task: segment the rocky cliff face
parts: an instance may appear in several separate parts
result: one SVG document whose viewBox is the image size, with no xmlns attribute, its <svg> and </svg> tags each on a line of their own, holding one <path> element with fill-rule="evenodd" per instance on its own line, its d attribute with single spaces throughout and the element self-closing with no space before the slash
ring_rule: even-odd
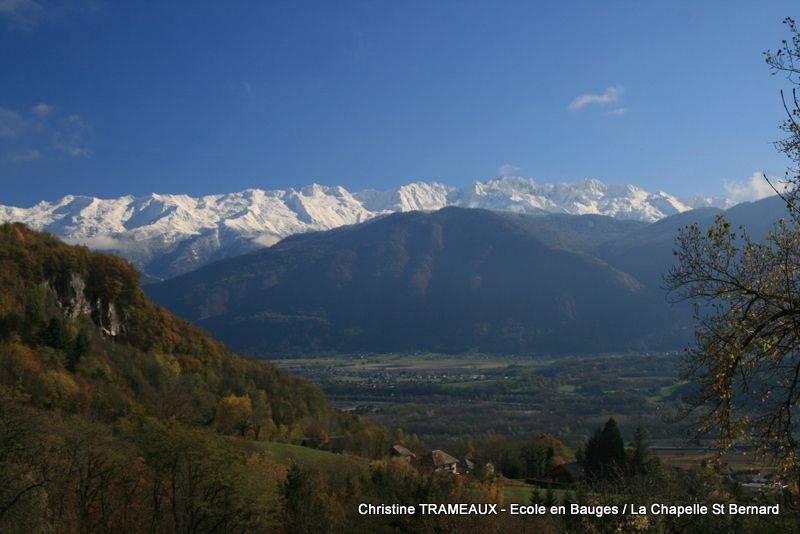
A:
<svg viewBox="0 0 800 534">
<path fill-rule="evenodd" d="M 116 336 L 123 332 L 125 324 L 115 304 L 99 297 L 90 302 L 86 295 L 86 281 L 79 274 L 72 272 L 58 277 L 47 284 L 47 289 L 53 294 L 65 317 L 73 319 L 83 316 L 90 316 L 93 322 L 107 335 Z"/>
</svg>

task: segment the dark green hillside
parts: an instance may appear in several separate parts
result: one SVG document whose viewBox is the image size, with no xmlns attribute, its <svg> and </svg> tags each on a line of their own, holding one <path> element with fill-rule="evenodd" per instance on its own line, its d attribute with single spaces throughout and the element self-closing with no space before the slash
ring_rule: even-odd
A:
<svg viewBox="0 0 800 534">
<path fill-rule="evenodd" d="M 237 349 L 258 354 L 327 350 L 342 352 L 424 350 L 444 352 L 479 351 L 525 353 L 634 348 L 654 336 L 665 336 L 662 324 L 666 316 L 663 302 L 644 290 L 639 281 L 594 256 L 576 251 L 592 239 L 593 232 L 582 234 L 568 225 L 543 227 L 538 221 L 472 209 L 447 208 L 437 212 L 396 214 L 351 227 L 320 233 L 293 236 L 270 248 L 212 265 L 147 289 L 155 300 L 207 329 Z M 596 224 L 619 226 L 600 217 Z M 620 233 L 639 226 L 635 224 L 616 230 Z"/>
</svg>

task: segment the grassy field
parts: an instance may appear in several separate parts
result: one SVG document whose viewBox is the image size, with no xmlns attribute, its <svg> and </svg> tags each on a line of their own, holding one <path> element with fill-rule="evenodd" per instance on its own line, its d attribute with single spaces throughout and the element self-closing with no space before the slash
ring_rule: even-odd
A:
<svg viewBox="0 0 800 534">
<path fill-rule="evenodd" d="M 503 494 L 506 502 L 511 503 L 530 504 L 533 487 L 528 485 L 507 485 L 503 487 Z"/>
<path fill-rule="evenodd" d="M 542 496 L 547 490 L 526 483 L 520 480 L 509 479 L 501 478 L 500 482 L 502 486 L 502 492 L 507 503 L 530 504 L 532 495 L 534 491 L 539 490 Z M 556 500 L 556 504 L 562 503 L 568 490 L 560 489 L 551 489 L 552 493 Z"/>
<path fill-rule="evenodd" d="M 399 371 L 460 371 L 501 369 L 507 366 L 510 361 L 529 366 L 539 366 L 544 365 L 554 360 L 522 358 L 501 358 L 483 355 L 469 355 L 457 356 L 432 353 L 418 354 L 389 353 L 370 355 L 344 355 L 291 359 L 272 360 L 274 364 L 282 367 L 313 366 L 330 366 L 357 372 L 386 370 Z"/>
<path fill-rule="evenodd" d="M 726 453 L 719 458 L 721 471 L 727 473 L 747 472 L 746 477 L 760 476 L 765 478 L 773 473 L 778 469 L 769 460 L 756 458 L 754 450 L 739 450 Z M 655 448 L 653 451 L 664 464 L 685 469 L 697 468 L 711 464 L 717 459 L 717 453 L 711 449 L 685 447 L 687 448 Z"/>
<path fill-rule="evenodd" d="M 329 452 L 285 443 L 271 442 L 258 442 L 254 445 L 274 458 L 276 462 L 286 465 L 294 463 L 315 473 L 319 473 L 343 485 L 347 478 L 359 476 L 367 473 L 369 469 L 369 461 L 363 458 L 346 454 L 336 454 Z"/>
</svg>

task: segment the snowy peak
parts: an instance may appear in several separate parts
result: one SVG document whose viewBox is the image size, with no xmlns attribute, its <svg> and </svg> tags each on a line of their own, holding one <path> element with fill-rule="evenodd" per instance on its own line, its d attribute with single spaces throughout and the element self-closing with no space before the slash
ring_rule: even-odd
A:
<svg viewBox="0 0 800 534">
<path fill-rule="evenodd" d="M 416 182 L 388 191 L 366 190 L 355 193 L 354 197 L 360 201 L 365 209 L 374 212 L 402 212 L 422 210 L 430 211 L 440 209 L 449 205 L 448 197 L 457 189 L 437 183 Z"/>
<path fill-rule="evenodd" d="M 662 192 L 652 194 L 632 185 L 608 185 L 596 179 L 585 179 L 574 183 L 540 184 L 531 179 L 508 176 L 485 182 L 475 182 L 452 197 L 451 205 L 466 207 L 478 207 L 502 211 L 525 213 L 561 213 L 578 215 L 589 214 L 600 214 L 622 219 L 630 219 L 651 222 L 690 209 L 674 197 Z"/>
<path fill-rule="evenodd" d="M 709 207 L 713 207 L 723 209 L 727 209 L 737 204 L 737 202 L 731 199 L 719 197 L 705 197 L 698 195 L 682 198 L 681 202 L 690 209 L 695 209 Z"/>
<path fill-rule="evenodd" d="M 116 252 L 131 260 L 149 279 L 166 278 L 191 270 L 213 261 L 272 244 L 289 235 L 359 223 L 382 214 L 420 210 L 431 211 L 451 206 L 530 214 L 559 213 L 579 215 L 598 214 L 624 219 L 652 222 L 677 213 L 704 206 L 729 207 L 735 203 L 726 199 L 695 197 L 680 200 L 662 191 L 651 193 L 632 185 L 608 185 L 597 179 L 587 179 L 572 183 L 540 183 L 528 178 L 504 176 L 499 178 L 457 188 L 434 182 L 415 182 L 388 191 L 366 190 L 352 193 L 345 188 L 314 184 L 298 189 L 276 190 L 250 189 L 234 193 L 200 196 L 154 194 L 138 197 L 130 196 L 108 199 L 69 195 L 55 202 L 41 202 L 29 208 L 0 206 L 0 220 L 24 222 L 35 229 L 50 232 L 72 243 L 81 243 L 96 249 Z"/>
</svg>

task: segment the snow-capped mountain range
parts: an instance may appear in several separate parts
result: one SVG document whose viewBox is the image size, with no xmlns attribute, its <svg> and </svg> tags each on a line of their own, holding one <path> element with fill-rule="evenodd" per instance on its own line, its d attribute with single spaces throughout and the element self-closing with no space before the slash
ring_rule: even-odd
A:
<svg viewBox="0 0 800 534">
<path fill-rule="evenodd" d="M 301 232 L 329 229 L 362 222 L 378 215 L 416 210 L 435 210 L 448 206 L 454 206 L 531 214 L 560 213 L 579 215 L 596 214 L 648 222 L 699 207 L 712 206 L 726 208 L 736 203 L 726 199 L 695 197 L 681 200 L 664 192 L 650 193 L 632 185 L 608 185 L 598 180 L 588 179 L 573 183 L 541 184 L 531 179 L 507 176 L 458 188 L 435 183 L 417 182 L 386 191 L 369 190 L 350 192 L 342 187 L 328 187 L 315 184 L 300 189 L 274 190 L 250 189 L 235 193 L 201 196 L 151 194 L 143 197 L 126 196 L 110 199 L 68 195 L 55 202 L 41 202 L 29 208 L 0 206 L 0 221 L 21 221 L 35 229 L 50 232 L 71 243 L 85 244 L 91 248 L 117 253 L 129 259 L 151 280 L 171 277 L 197 268 L 212 261 L 273 244 L 284 237 Z"/>
</svg>

